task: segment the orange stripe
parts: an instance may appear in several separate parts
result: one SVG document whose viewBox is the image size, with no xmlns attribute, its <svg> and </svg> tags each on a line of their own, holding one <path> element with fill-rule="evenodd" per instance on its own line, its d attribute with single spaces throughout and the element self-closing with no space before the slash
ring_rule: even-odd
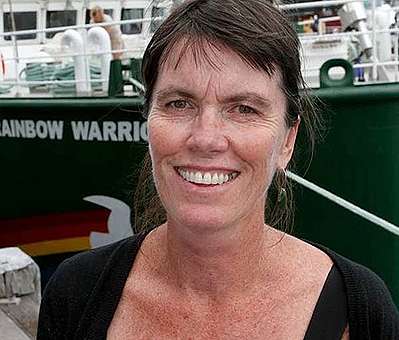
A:
<svg viewBox="0 0 399 340">
<path fill-rule="evenodd" d="M 70 238 L 58 240 L 44 241 L 19 245 L 20 248 L 30 256 L 38 256 L 56 254 L 68 252 L 74 252 L 86 250 L 90 249 L 89 237 L 77 237 L 73 238 Z"/>
</svg>

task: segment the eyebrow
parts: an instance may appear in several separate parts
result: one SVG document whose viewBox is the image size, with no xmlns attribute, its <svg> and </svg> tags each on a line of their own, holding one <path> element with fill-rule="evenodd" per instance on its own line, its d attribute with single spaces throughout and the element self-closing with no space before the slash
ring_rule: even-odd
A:
<svg viewBox="0 0 399 340">
<path fill-rule="evenodd" d="M 154 97 L 162 101 L 167 99 L 172 96 L 176 96 L 188 98 L 193 99 L 195 98 L 195 96 L 188 92 L 182 89 L 174 88 L 168 88 L 170 89 L 160 90 L 155 92 L 154 94 L 155 96 Z"/>
<path fill-rule="evenodd" d="M 234 94 L 225 98 L 222 100 L 224 103 L 237 102 L 249 101 L 252 102 L 257 105 L 264 107 L 271 107 L 272 105 L 271 100 L 265 98 L 256 93 L 252 92 L 244 92 L 242 93 Z"/>
<path fill-rule="evenodd" d="M 252 102 L 257 105 L 268 108 L 272 106 L 271 100 L 265 98 L 254 92 L 245 92 L 231 95 L 222 99 L 221 102 L 226 103 L 239 102 L 248 101 Z M 162 101 L 167 99 L 172 96 L 177 96 L 186 98 L 195 99 L 195 96 L 191 93 L 183 89 L 175 88 L 168 88 L 170 89 L 160 90 L 155 92 L 155 96 L 158 100 Z"/>
</svg>

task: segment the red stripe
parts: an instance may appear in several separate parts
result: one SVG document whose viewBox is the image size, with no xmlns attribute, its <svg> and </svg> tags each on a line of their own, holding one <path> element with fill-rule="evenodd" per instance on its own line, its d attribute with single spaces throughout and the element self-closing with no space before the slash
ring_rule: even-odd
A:
<svg viewBox="0 0 399 340">
<path fill-rule="evenodd" d="M 0 247 L 14 246 L 28 243 L 76 237 L 89 236 L 91 231 L 107 232 L 107 221 L 110 211 L 103 208 L 103 210 L 95 210 L 66 213 L 61 213 L 9 220 L 0 220 Z"/>
</svg>

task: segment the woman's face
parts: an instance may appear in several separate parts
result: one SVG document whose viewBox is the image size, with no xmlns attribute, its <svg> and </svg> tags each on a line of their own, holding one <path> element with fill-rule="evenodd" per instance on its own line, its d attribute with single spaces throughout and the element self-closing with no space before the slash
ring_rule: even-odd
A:
<svg viewBox="0 0 399 340">
<path fill-rule="evenodd" d="M 265 197 L 276 168 L 285 168 L 291 156 L 296 136 L 298 124 L 292 128 L 287 128 L 285 121 L 286 99 L 280 87 L 280 76 L 277 70 L 272 77 L 250 66 L 231 50 L 219 46 L 218 49 L 207 47 L 207 57 L 195 55 L 189 49 L 177 63 L 178 53 L 169 56 L 165 63 L 161 68 L 155 85 L 148 120 L 150 153 L 152 158 L 154 179 L 159 195 L 167 213 L 168 221 L 198 228 L 209 228 L 218 229 L 225 228 L 240 222 L 263 221 Z"/>
</svg>

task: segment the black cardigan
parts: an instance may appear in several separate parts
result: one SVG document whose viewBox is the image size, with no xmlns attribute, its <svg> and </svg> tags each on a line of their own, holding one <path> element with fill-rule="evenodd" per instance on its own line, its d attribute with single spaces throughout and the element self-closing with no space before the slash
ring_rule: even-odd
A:
<svg viewBox="0 0 399 340">
<path fill-rule="evenodd" d="M 45 290 L 41 305 L 37 340 L 58 339 L 78 340 L 85 339 L 105 339 L 109 327 L 137 252 L 146 235 L 140 234 L 107 246 L 91 250 L 77 255 L 63 262 L 52 277 Z M 345 258 L 322 246 L 315 245 L 328 254 L 340 272 L 342 276 L 347 294 L 348 316 L 350 335 L 350 340 L 394 340 L 399 339 L 399 314 L 385 285 L 379 277 L 368 269 Z"/>
</svg>

